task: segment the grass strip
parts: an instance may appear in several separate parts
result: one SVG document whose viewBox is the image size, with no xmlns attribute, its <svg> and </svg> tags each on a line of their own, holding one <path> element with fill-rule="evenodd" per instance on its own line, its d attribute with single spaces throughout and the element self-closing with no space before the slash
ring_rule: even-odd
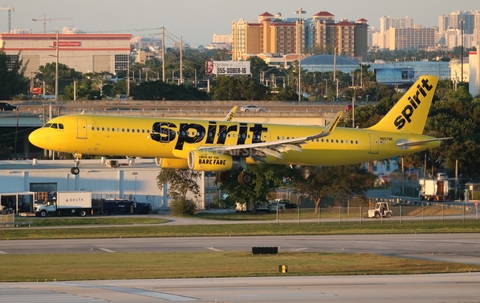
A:
<svg viewBox="0 0 480 303">
<path fill-rule="evenodd" d="M 216 236 L 269 236 L 292 235 L 330 235 L 353 234 L 411 234 L 420 233 L 424 234 L 433 233 L 480 233 L 480 226 L 479 221 L 473 220 L 460 221 L 449 220 L 445 222 L 437 221 L 405 221 L 401 223 L 397 221 L 387 221 L 372 220 L 367 222 L 352 222 L 354 221 L 318 223 L 289 223 L 237 224 L 209 225 L 170 225 L 160 224 L 156 225 L 104 226 L 86 228 L 82 227 L 34 228 L 36 227 L 17 228 L 0 230 L 0 240 L 29 239 L 70 239 L 93 238 L 124 238 L 147 237 L 193 237 Z"/>
<path fill-rule="evenodd" d="M 473 265 L 431 261 L 365 254 L 327 253 L 301 253 L 281 252 L 277 255 L 253 255 L 248 252 L 146 253 L 107 253 L 95 251 L 86 253 L 72 254 L 47 254 L 31 256 L 27 255 L 2 255 L 2 275 L 0 275 L 0 282 L 30 282 L 87 280 L 187 278 L 243 277 L 274 276 L 291 275 L 295 276 L 362 275 L 389 275 L 475 272 L 480 271 L 480 265 Z M 279 273 L 279 265 L 288 265 L 288 274 Z"/>
</svg>

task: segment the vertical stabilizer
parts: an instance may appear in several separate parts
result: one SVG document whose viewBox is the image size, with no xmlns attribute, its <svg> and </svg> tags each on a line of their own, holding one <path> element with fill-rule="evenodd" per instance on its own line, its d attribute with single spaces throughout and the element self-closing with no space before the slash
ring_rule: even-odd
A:
<svg viewBox="0 0 480 303">
<path fill-rule="evenodd" d="M 370 130 L 400 132 L 404 132 L 416 134 L 422 134 L 423 132 L 438 80 L 438 76 L 421 76 L 383 118 L 375 125 L 369 128 Z"/>
</svg>

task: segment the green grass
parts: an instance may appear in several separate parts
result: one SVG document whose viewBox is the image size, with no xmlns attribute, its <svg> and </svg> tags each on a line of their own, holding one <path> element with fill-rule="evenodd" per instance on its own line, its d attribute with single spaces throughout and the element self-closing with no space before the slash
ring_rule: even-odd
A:
<svg viewBox="0 0 480 303">
<path fill-rule="evenodd" d="M 364 275 L 419 274 L 469 272 L 475 272 L 480 271 L 480 265 L 473 265 L 439 262 L 411 259 L 407 262 L 402 258 L 363 254 L 325 253 L 279 253 L 279 255 L 252 255 L 248 252 L 220 252 L 170 253 L 109 253 L 89 252 L 85 254 L 51 254 L 30 256 L 22 255 L 2 255 L 2 273 L 0 277 L 0 282 L 37 281 L 132 279 L 191 278 L 277 276 L 286 275 L 279 273 L 279 265 L 288 265 L 288 275 L 300 276 L 321 275 Z"/>
<path fill-rule="evenodd" d="M 269 236 L 292 235 L 329 235 L 352 234 L 401 234 L 424 233 L 480 233 L 480 226 L 479 221 L 474 220 L 458 221 L 454 220 L 440 221 L 406 221 L 402 222 L 390 220 L 379 220 L 369 219 L 361 223 L 348 221 L 340 222 L 317 223 L 312 222 L 290 223 L 282 223 L 236 224 L 210 225 L 169 225 L 161 224 L 151 225 L 107 226 L 87 228 L 81 227 L 57 228 L 41 228 L 29 227 L 0 230 L 0 240 L 27 239 L 54 239 L 109 238 L 158 237 L 193 237 L 216 236 Z"/>
<path fill-rule="evenodd" d="M 161 219 L 150 217 L 145 217 L 139 216 L 131 217 L 125 216 L 127 217 L 63 217 L 41 218 L 34 217 L 28 218 L 23 218 L 17 219 L 14 221 L 23 222 L 33 222 L 35 227 L 54 226 L 68 226 L 91 225 L 116 225 L 139 224 L 156 224 L 168 222 L 168 220 Z"/>
</svg>

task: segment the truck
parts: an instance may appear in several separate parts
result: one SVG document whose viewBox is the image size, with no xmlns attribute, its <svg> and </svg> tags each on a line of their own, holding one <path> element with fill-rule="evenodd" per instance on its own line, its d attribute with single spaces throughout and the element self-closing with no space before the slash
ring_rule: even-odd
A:
<svg viewBox="0 0 480 303">
<path fill-rule="evenodd" d="M 450 191 L 449 181 L 443 178 L 439 179 L 419 179 L 419 183 L 421 187 L 419 194 L 419 200 L 436 201 L 450 201 L 449 189 Z"/>
<path fill-rule="evenodd" d="M 389 208 L 389 204 L 386 202 L 377 202 L 374 209 L 372 209 L 368 210 L 368 217 L 371 218 L 377 218 L 384 217 L 388 218 L 392 217 L 393 213 L 392 212 Z"/>
<path fill-rule="evenodd" d="M 104 215 L 121 214 L 147 214 L 151 211 L 152 207 L 150 203 L 144 202 L 137 202 L 132 200 L 118 199 L 109 200 L 103 199 L 94 199 L 94 210 L 99 212 L 99 213 Z"/>
<path fill-rule="evenodd" d="M 45 217 L 50 214 L 51 215 L 76 215 L 84 217 L 88 214 L 93 214 L 95 208 L 92 202 L 92 192 L 57 192 L 47 201 L 41 202 L 39 201 L 34 204 L 34 209 L 35 215 L 41 217 Z"/>
</svg>

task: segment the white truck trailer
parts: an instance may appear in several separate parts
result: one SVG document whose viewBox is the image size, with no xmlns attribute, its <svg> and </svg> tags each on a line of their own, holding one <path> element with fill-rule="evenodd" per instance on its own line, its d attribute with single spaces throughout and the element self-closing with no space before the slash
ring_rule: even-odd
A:
<svg viewBox="0 0 480 303">
<path fill-rule="evenodd" d="M 435 201 L 449 201 L 450 199 L 449 191 L 450 189 L 449 185 L 449 181 L 444 179 L 419 179 L 419 183 L 421 187 L 419 194 L 420 200 Z"/>
<path fill-rule="evenodd" d="M 42 203 L 35 203 L 34 208 L 36 216 L 45 217 L 50 214 L 51 215 L 72 215 L 85 216 L 93 212 L 92 197 L 92 192 L 57 192 L 55 197 L 49 201 Z"/>
</svg>

